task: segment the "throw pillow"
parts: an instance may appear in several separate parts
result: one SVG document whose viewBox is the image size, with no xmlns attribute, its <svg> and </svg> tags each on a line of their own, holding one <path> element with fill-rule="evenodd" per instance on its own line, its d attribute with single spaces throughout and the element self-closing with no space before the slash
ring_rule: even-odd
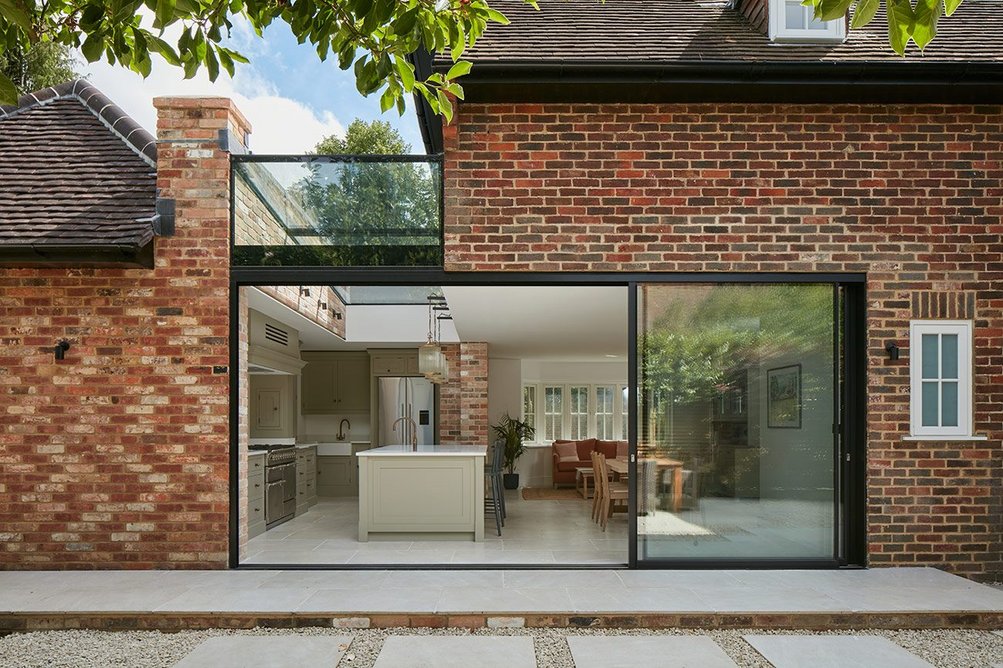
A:
<svg viewBox="0 0 1003 668">
<path fill-rule="evenodd" d="M 576 445 L 574 442 L 569 442 L 565 443 L 554 443 L 554 449 L 558 457 L 559 461 L 578 461 L 578 457 Z"/>
</svg>

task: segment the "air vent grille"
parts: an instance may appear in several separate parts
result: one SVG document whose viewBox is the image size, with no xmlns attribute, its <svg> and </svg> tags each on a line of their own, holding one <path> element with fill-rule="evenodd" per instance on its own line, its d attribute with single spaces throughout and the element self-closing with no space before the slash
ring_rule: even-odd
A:
<svg viewBox="0 0 1003 668">
<path fill-rule="evenodd" d="M 267 323 L 265 323 L 265 339 L 283 346 L 289 346 L 289 335 L 285 330 Z"/>
</svg>

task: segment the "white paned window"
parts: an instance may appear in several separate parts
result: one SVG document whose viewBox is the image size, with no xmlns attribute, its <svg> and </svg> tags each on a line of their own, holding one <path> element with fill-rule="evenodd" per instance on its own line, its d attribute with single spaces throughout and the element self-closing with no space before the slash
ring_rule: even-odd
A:
<svg viewBox="0 0 1003 668">
<path fill-rule="evenodd" d="M 541 442 L 563 439 L 574 440 L 593 438 L 605 440 L 628 440 L 628 390 L 624 384 L 598 385 L 539 383 L 528 383 L 522 386 L 522 419 L 537 428 L 535 440 Z"/>
<path fill-rule="evenodd" d="M 596 430 L 595 434 L 598 439 L 607 440 L 616 440 L 614 428 L 615 422 L 615 386 L 598 386 L 595 388 L 596 406 L 595 414 L 596 416 Z"/>
<path fill-rule="evenodd" d="M 564 395 L 564 386 L 544 386 L 544 393 L 543 417 L 544 431 L 543 437 L 548 440 L 555 440 L 563 437 Z"/>
<path fill-rule="evenodd" d="M 589 433 L 589 386 L 571 386 L 569 396 L 570 401 L 569 410 L 569 439 L 576 440 L 587 438 Z"/>
<path fill-rule="evenodd" d="M 770 0 L 770 39 L 776 41 L 807 42 L 815 43 L 824 42 L 838 42 L 844 40 L 846 33 L 846 22 L 845 17 L 828 21 L 817 20 L 814 15 L 814 8 L 802 5 L 800 0 Z"/>
<path fill-rule="evenodd" d="M 933 437 L 948 436 L 970 437 L 972 433 L 972 358 L 971 353 L 972 321 L 913 321 L 910 325 L 910 408 L 912 435 Z"/>
<path fill-rule="evenodd" d="M 522 420 L 535 430 L 536 427 L 536 397 L 537 387 L 534 385 L 528 385 L 523 387 Z"/>
</svg>

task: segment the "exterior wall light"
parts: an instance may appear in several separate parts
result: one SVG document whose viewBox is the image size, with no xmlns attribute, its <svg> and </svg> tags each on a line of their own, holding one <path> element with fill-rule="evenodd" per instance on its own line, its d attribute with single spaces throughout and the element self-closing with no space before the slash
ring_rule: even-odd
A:
<svg viewBox="0 0 1003 668">
<path fill-rule="evenodd" d="M 55 360 L 60 361 L 65 359 L 65 352 L 71 347 L 69 341 L 65 339 L 59 340 L 54 348 L 54 354 Z"/>
<path fill-rule="evenodd" d="M 897 343 L 893 342 L 888 342 L 885 346 L 885 350 L 887 351 L 890 360 L 900 360 L 900 348 Z"/>
</svg>

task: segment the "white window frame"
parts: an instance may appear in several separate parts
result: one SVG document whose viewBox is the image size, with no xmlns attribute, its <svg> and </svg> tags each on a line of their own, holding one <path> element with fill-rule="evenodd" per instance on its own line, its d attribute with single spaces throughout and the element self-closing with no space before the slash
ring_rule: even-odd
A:
<svg viewBox="0 0 1003 668">
<path fill-rule="evenodd" d="M 587 387 L 589 417 L 587 425 L 587 433 L 579 438 L 597 438 L 596 404 L 597 400 L 596 391 L 597 387 L 610 387 L 614 388 L 613 429 L 614 438 L 607 440 L 627 440 L 615 436 L 628 431 L 623 428 L 624 420 L 628 419 L 623 413 L 623 393 L 626 387 L 625 383 L 529 382 L 521 384 L 523 388 L 536 386 L 536 413 L 535 418 L 536 430 L 535 443 L 547 443 L 559 439 L 570 439 L 571 425 L 571 387 Z M 554 440 L 546 437 L 546 388 L 561 388 L 563 400 L 560 432 Z M 522 413 L 522 419 L 526 420 L 526 415 Z"/>
<path fill-rule="evenodd" d="M 786 8 L 787 0 L 769 0 L 769 35 L 772 42 L 827 43 L 836 43 L 844 41 L 846 37 L 846 18 L 844 17 L 825 22 L 827 27 L 823 30 L 819 29 L 794 29 L 786 27 Z M 802 7 L 806 14 L 806 23 L 813 15 L 814 9 L 810 7 Z"/>
<path fill-rule="evenodd" d="M 973 332 L 972 321 L 942 320 L 912 320 L 910 324 L 910 428 L 912 437 L 935 439 L 945 437 L 973 438 L 972 382 L 973 378 L 972 337 Z M 958 426 L 923 426 L 922 421 L 922 336 L 928 334 L 956 334 L 958 338 Z"/>
<path fill-rule="evenodd" d="M 610 419 L 610 435 L 604 436 L 604 440 L 616 440 L 618 422 L 616 413 L 617 403 L 616 399 L 617 391 L 617 385 L 613 384 L 598 384 L 591 387 L 590 394 L 590 400 L 594 402 L 593 414 L 595 423 L 593 432 L 599 439 L 599 433 L 600 417 L 604 417 L 608 415 Z M 610 390 L 612 400 L 609 413 L 600 413 L 599 390 Z"/>
</svg>

